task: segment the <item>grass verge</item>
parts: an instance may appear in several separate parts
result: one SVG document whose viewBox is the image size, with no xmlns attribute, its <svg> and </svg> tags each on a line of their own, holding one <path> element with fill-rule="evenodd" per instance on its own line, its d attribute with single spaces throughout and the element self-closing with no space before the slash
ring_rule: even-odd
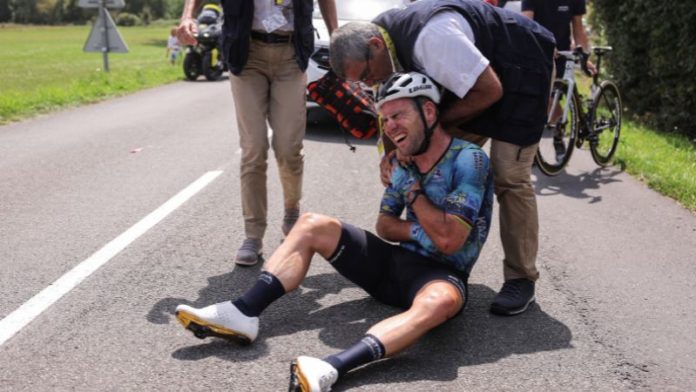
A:
<svg viewBox="0 0 696 392">
<path fill-rule="evenodd" d="M 615 160 L 624 167 L 627 172 L 643 181 L 651 188 L 676 200 L 692 212 L 696 212 L 696 147 L 687 137 L 680 135 L 659 133 L 631 122 L 624 122 L 622 126 L 620 143 Z"/>
<path fill-rule="evenodd" d="M 51 110 L 92 102 L 183 79 L 181 65 L 171 66 L 165 57 L 166 42 L 170 26 L 131 27 L 119 27 L 121 34 L 129 49 L 129 54 L 112 53 L 108 56 L 110 72 L 103 72 L 103 59 L 101 53 L 84 53 L 82 49 L 92 26 L 40 26 L 4 25 L 0 28 L 0 65 L 0 92 L 0 125 Z"/>
</svg>

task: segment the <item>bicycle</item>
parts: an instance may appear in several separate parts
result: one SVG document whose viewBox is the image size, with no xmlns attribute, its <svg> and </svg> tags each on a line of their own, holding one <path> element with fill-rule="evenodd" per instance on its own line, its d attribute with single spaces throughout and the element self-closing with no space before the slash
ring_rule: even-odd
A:
<svg viewBox="0 0 696 392">
<path fill-rule="evenodd" d="M 575 70 L 579 65 L 589 77 L 590 73 L 587 69 L 587 56 L 579 48 L 574 51 L 558 51 L 559 55 L 566 59 L 565 69 L 562 78 L 554 80 L 547 122 L 544 128 L 535 159 L 536 164 L 543 173 L 549 176 L 558 175 L 568 163 L 575 148 L 581 148 L 586 140 L 588 141 L 593 161 L 603 168 L 610 164 L 618 145 L 621 126 L 622 103 L 618 87 L 610 80 L 599 80 L 600 68 L 602 56 L 611 51 L 612 47 L 595 47 L 592 52 L 597 56 L 596 66 L 597 72 L 592 78 L 590 99 L 585 100 L 578 90 L 575 80 Z"/>
</svg>

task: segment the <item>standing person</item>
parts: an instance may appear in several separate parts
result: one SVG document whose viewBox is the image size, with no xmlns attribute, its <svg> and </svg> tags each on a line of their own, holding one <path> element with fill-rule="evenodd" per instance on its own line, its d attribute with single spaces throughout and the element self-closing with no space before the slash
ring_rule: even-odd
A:
<svg viewBox="0 0 696 392">
<path fill-rule="evenodd" d="M 178 55 L 180 48 L 179 42 L 176 36 L 177 28 L 173 27 L 170 31 L 170 35 L 167 42 L 166 56 L 169 60 L 171 65 L 175 65 Z"/>
<path fill-rule="evenodd" d="M 237 0 L 223 2 L 224 16 L 222 50 L 226 62 L 232 74 L 230 77 L 242 153 L 240 169 L 242 206 L 244 221 L 245 238 L 235 257 L 236 264 L 248 266 L 256 264 L 262 252 L 262 243 L 267 225 L 267 200 L 266 177 L 269 142 L 267 132 L 267 121 L 273 131 L 271 142 L 278 166 L 283 191 L 284 214 L 281 230 L 285 236 L 299 217 L 304 159 L 302 150 L 306 124 L 306 71 L 309 56 L 314 52 L 314 31 L 312 25 L 313 0 Z M 186 44 L 195 44 L 196 22 L 193 16 L 202 0 L 186 0 L 178 32 L 179 39 Z M 318 0 L 320 10 L 330 34 L 337 26 L 335 0 Z"/>
<path fill-rule="evenodd" d="M 368 232 L 332 217 L 311 213 L 303 214 L 294 229 L 266 263 L 257 283 L 241 297 L 233 302 L 227 301 L 198 309 L 185 305 L 176 306 L 176 318 L 198 337 L 214 336 L 250 342 L 257 338 L 260 313 L 275 300 L 298 287 L 306 275 L 314 254 L 320 254 L 341 274 L 382 302 L 406 310 L 372 326 L 362 338 L 346 350 L 320 359 L 301 355 L 293 363 L 290 384 L 305 392 L 329 391 L 338 378 L 351 369 L 399 352 L 414 344 L 425 333 L 459 314 L 467 299 L 467 279 L 485 241 L 490 225 L 493 187 L 488 158 L 478 145 L 453 138 L 443 130 L 438 120 L 437 102 L 441 98 L 435 84 L 423 74 L 396 74 L 377 94 L 377 104 L 383 118 L 385 132 L 403 156 L 411 158 L 409 165 L 396 165 L 391 184 L 384 192 L 376 225 L 377 233 L 389 243 Z"/>
<path fill-rule="evenodd" d="M 586 11 L 585 0 L 521 0 L 522 14 L 534 20 L 552 32 L 556 40 L 556 48 L 561 51 L 569 51 L 573 41 L 578 47 L 582 48 L 582 52 L 586 54 L 590 53 L 590 46 L 582 19 Z M 558 161 L 560 161 L 566 153 L 567 147 L 564 143 L 560 129 L 555 129 L 553 142 Z M 556 72 L 559 76 L 564 74 L 566 59 L 558 56 L 555 60 Z M 556 106 L 553 111 L 549 123 L 554 125 L 562 114 L 562 107 Z M 592 74 L 596 74 L 596 68 L 591 62 L 587 61 L 587 70 Z"/>
<path fill-rule="evenodd" d="M 491 304 L 491 311 L 497 314 L 512 315 L 524 312 L 535 299 L 535 283 L 539 275 L 536 265 L 538 242 L 538 215 L 535 195 L 531 180 L 531 168 L 546 118 L 546 108 L 553 66 L 552 57 L 555 43 L 552 34 L 538 24 L 521 15 L 475 0 L 420 0 L 403 9 L 385 11 L 370 23 L 349 23 L 336 30 L 332 36 L 330 50 L 332 67 L 338 75 L 354 81 L 362 81 L 370 85 L 387 78 L 392 72 L 401 70 L 423 72 L 447 89 L 440 119 L 446 130 L 456 136 L 483 144 L 491 138 L 491 158 L 497 198 L 500 206 L 500 232 L 504 253 L 504 285 Z M 382 181 L 387 182 L 389 166 L 383 158 Z"/>
<path fill-rule="evenodd" d="M 534 20 L 552 32 L 556 40 L 556 48 L 561 51 L 567 51 L 571 49 L 571 41 L 574 41 L 575 45 L 582 48 L 584 53 L 590 53 L 590 46 L 582 18 L 586 11 L 586 7 L 585 0 L 522 0 L 521 5 L 522 14 Z M 556 68 L 558 74 L 563 72 L 565 60 L 561 58 L 556 60 Z M 595 67 L 588 62 L 588 66 L 593 74 L 596 71 Z"/>
</svg>

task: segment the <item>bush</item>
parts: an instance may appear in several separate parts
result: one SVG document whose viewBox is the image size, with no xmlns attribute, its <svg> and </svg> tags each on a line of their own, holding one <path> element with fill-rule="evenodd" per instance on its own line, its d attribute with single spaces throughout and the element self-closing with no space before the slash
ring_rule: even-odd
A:
<svg viewBox="0 0 696 392">
<path fill-rule="evenodd" d="M 136 15 L 126 12 L 122 12 L 116 17 L 115 21 L 118 26 L 131 26 L 142 25 L 142 20 Z"/>
<path fill-rule="evenodd" d="M 696 4 L 691 1 L 666 3 L 662 0 L 619 1 L 613 0 L 595 0 L 593 4 L 595 27 L 600 27 L 602 40 L 615 49 L 608 59 L 609 70 L 622 91 L 625 105 L 631 112 L 660 130 L 680 132 L 696 139 L 696 22 Z"/>
</svg>

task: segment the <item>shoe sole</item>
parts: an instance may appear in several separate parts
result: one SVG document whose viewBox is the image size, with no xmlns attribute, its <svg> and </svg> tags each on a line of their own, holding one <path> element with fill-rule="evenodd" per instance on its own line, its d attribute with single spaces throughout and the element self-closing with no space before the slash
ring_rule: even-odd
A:
<svg viewBox="0 0 696 392">
<path fill-rule="evenodd" d="M 299 366 L 295 360 L 293 360 L 290 367 L 291 375 L 290 379 L 289 392 L 310 392 L 309 384 L 307 380 L 304 376 L 299 368 Z"/>
<path fill-rule="evenodd" d="M 491 313 L 498 315 L 508 316 L 512 316 L 517 315 L 524 312 L 528 309 L 531 304 L 535 302 L 535 297 L 532 297 L 523 307 L 512 309 L 513 310 L 500 308 L 493 305 L 490 308 Z"/>
<path fill-rule="evenodd" d="M 251 339 L 247 336 L 241 333 L 213 324 L 207 322 L 185 311 L 177 311 L 175 315 L 177 319 L 185 328 L 193 333 L 197 338 L 202 339 L 212 336 L 232 341 L 242 345 L 248 345 L 251 343 Z"/>
</svg>

